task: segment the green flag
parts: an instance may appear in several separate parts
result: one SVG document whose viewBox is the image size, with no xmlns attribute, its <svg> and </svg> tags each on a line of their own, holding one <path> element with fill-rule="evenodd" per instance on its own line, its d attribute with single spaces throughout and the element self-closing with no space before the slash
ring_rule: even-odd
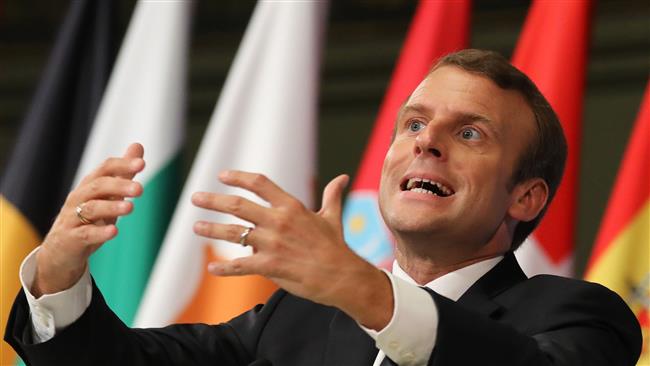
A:
<svg viewBox="0 0 650 366">
<path fill-rule="evenodd" d="M 117 221 L 119 236 L 101 247 L 90 259 L 91 273 L 111 307 L 126 324 L 131 324 L 174 207 L 180 190 L 179 164 L 183 135 L 188 45 L 191 2 L 154 2 L 140 1 L 136 6 L 82 159 L 76 178 L 77 183 L 109 156 L 121 156 L 131 142 L 140 142 L 145 147 L 146 168 L 135 179 L 143 184 L 145 193 L 134 201 L 134 213 Z"/>
</svg>

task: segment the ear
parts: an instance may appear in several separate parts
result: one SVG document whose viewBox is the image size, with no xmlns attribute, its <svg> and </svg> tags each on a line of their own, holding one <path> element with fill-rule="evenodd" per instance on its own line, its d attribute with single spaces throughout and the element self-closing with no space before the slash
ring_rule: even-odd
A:
<svg viewBox="0 0 650 366">
<path fill-rule="evenodd" d="M 525 222 L 533 220 L 545 206 L 549 195 L 549 190 L 548 186 L 544 180 L 540 178 L 534 178 L 518 184 L 513 188 L 512 193 L 513 201 L 508 210 L 508 215 L 519 221 Z"/>
</svg>

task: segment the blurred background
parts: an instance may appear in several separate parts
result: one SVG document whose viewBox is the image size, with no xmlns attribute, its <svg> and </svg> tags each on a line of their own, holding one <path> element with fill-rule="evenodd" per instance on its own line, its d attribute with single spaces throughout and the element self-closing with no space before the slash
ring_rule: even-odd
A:
<svg viewBox="0 0 650 366">
<path fill-rule="evenodd" d="M 650 6 L 648 1 L 599 1 L 595 7 L 588 61 L 582 143 L 575 273 L 581 276 L 592 245 L 633 123 L 636 117 L 648 76 L 650 56 Z M 417 2 L 402 0 L 352 1 L 332 1 L 326 35 L 321 72 L 318 135 L 318 188 L 339 173 L 355 174 Z M 26 112 L 68 6 L 68 1 L 55 0 L 46 2 L 16 1 L 0 1 L 0 167 L 4 166 L 14 143 L 21 120 Z M 188 121 L 183 170 L 187 173 L 216 102 L 221 88 L 255 5 L 253 1 L 222 0 L 196 2 L 191 39 Z M 473 3 L 470 47 L 496 50 L 510 58 L 529 7 L 529 1 L 486 0 Z M 115 51 L 119 48 L 135 3 L 131 0 L 115 0 L 117 4 Z"/>
</svg>

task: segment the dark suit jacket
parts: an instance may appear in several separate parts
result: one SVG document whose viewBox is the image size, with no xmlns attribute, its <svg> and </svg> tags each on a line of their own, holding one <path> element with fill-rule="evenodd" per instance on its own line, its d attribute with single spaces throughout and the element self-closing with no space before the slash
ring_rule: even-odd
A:
<svg viewBox="0 0 650 366">
<path fill-rule="evenodd" d="M 29 310 L 24 294 L 18 294 L 8 323 L 5 338 L 30 365 L 237 365 L 371 365 L 377 353 L 373 340 L 362 331 L 352 319 L 338 309 L 324 306 L 296 297 L 281 290 L 275 293 L 265 305 L 260 305 L 227 323 L 216 325 L 177 325 L 156 329 L 131 329 L 124 325 L 106 305 L 96 286 L 90 306 L 80 319 L 48 341 L 41 344 L 31 345 Z M 571 365 L 634 365 L 639 355 L 641 344 L 640 328 L 634 316 L 620 297 L 602 286 L 581 281 L 546 275 L 526 279 L 513 255 L 509 254 L 502 261 L 472 286 L 456 303 L 428 289 L 439 310 L 438 339 L 428 365 Z"/>
</svg>

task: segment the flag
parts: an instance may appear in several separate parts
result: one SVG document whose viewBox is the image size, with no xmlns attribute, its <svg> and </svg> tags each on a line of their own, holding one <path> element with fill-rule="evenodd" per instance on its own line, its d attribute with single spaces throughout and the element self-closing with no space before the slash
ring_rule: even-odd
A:
<svg viewBox="0 0 650 366">
<path fill-rule="evenodd" d="M 650 318 L 649 314 L 650 300 L 650 84 L 647 85 L 638 117 L 632 131 L 603 220 L 600 227 L 585 276 L 587 280 L 600 283 L 617 292 L 625 300 L 637 317 L 640 323 L 644 340 L 642 353 L 637 365 L 650 365 Z"/>
<path fill-rule="evenodd" d="M 377 202 L 377 195 L 382 166 L 385 155 L 388 150 L 396 116 L 401 105 L 426 75 L 437 59 L 444 55 L 467 47 L 468 40 L 471 2 L 467 1 L 421 1 L 416 11 L 377 118 L 349 196 L 345 203 L 343 215 L 344 235 L 347 243 L 360 255 L 372 263 L 381 267 L 390 268 L 392 261 L 393 244 L 391 236 L 380 215 Z"/>
<path fill-rule="evenodd" d="M 568 276 L 572 275 L 573 250 L 575 240 L 577 188 L 582 118 L 582 113 L 591 7 L 591 1 L 570 1 L 556 2 L 535 0 L 532 4 L 512 59 L 514 65 L 529 76 L 549 102 L 560 119 L 568 143 L 568 156 L 563 179 L 553 200 L 539 226 L 515 253 L 525 273 L 529 276 L 541 273 L 548 273 Z"/>
<path fill-rule="evenodd" d="M 326 2 L 274 2 L 262 1 L 257 4 L 184 187 L 136 319 L 136 326 L 159 326 L 174 322 L 201 322 L 214 323 L 224 321 L 265 300 L 276 288 L 269 280 L 256 276 L 222 278 L 210 275 L 206 269 L 208 262 L 231 259 L 249 254 L 251 249 L 221 241 L 210 242 L 192 233 L 193 222 L 200 220 L 227 223 L 241 223 L 233 217 L 200 209 L 191 204 L 190 197 L 195 191 L 208 191 L 241 195 L 256 202 L 262 201 L 251 193 L 220 184 L 217 180 L 218 173 L 228 168 L 263 173 L 310 208 L 312 204 L 312 192 L 315 168 L 317 85 L 319 59 L 326 9 Z"/>
<path fill-rule="evenodd" d="M 89 258 L 91 273 L 112 309 L 128 325 L 132 322 L 180 191 L 180 157 L 184 127 L 186 68 L 189 49 L 189 29 L 192 3 L 184 1 L 159 2 L 139 1 L 136 6 L 85 150 L 76 177 L 77 183 L 110 156 L 122 156 L 128 145 L 136 141 L 142 143 L 145 149 L 146 169 L 135 178 L 144 186 L 144 194 L 134 200 L 134 211 L 117 222 L 119 236 L 105 244 Z"/>
<path fill-rule="evenodd" d="M 112 2 L 74 1 L 69 6 L 37 88 L 22 124 L 11 155 L 8 160 L 0 185 L 0 265 L 2 272 L 0 279 L 0 325 L 3 334 L 12 302 L 21 286 L 18 275 L 20 263 L 29 252 L 39 245 L 63 203 L 68 192 L 88 134 L 110 72 L 114 54 L 112 45 L 114 13 Z M 14 363 L 16 353 L 3 341 L 0 345 L 0 365 Z"/>
</svg>

